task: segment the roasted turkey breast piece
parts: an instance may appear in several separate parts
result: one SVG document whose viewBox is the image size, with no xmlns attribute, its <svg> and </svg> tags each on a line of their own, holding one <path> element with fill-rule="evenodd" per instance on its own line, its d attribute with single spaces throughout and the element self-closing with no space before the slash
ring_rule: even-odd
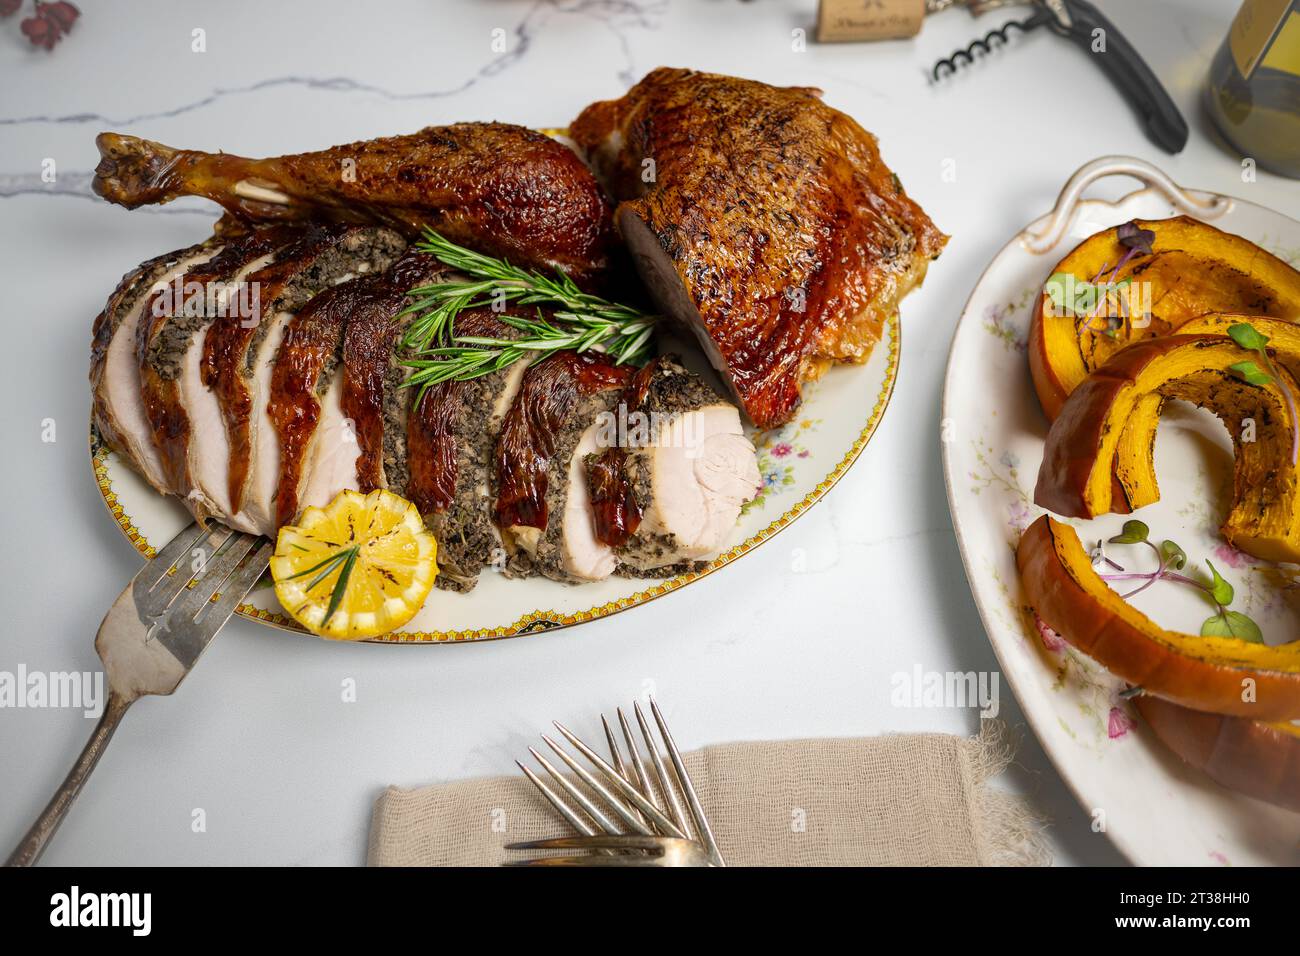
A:
<svg viewBox="0 0 1300 956">
<path fill-rule="evenodd" d="M 516 567 L 568 583 L 599 580 L 615 572 L 667 574 L 721 549 L 735 526 L 742 504 L 754 496 L 760 483 L 754 448 L 744 434 L 738 411 L 696 375 L 671 358 L 657 359 L 641 370 L 619 365 L 601 353 L 558 352 L 529 368 L 498 437 L 497 462 L 499 481 L 496 516 L 506 538 L 521 554 Z"/>
<path fill-rule="evenodd" d="M 464 381 L 446 381 L 429 387 L 421 397 L 419 388 L 407 388 L 412 402 L 405 430 L 408 481 L 403 495 L 415 504 L 439 542 L 439 587 L 462 591 L 473 588 L 482 569 L 491 564 L 504 565 L 505 552 L 501 536 L 492 519 L 495 445 L 505 411 L 512 405 L 529 357 L 489 374 Z M 471 309 L 456 316 L 454 335 L 513 339 L 519 334 L 489 309 Z"/>
<path fill-rule="evenodd" d="M 401 342 L 415 316 L 403 313 L 410 303 L 409 290 L 442 280 L 448 269 L 433 257 L 411 247 L 386 272 L 354 280 L 344 336 L 341 403 L 344 415 L 352 421 L 357 448 L 356 470 L 360 490 L 367 493 L 382 487 L 405 497 L 409 473 L 406 461 L 406 426 L 412 392 L 402 387 L 412 369 L 403 364 L 407 355 Z"/>
<path fill-rule="evenodd" d="M 238 255 L 243 264 L 236 269 L 227 284 L 217 292 L 218 312 L 193 331 L 183 355 L 179 376 L 179 405 L 189 424 L 186 448 L 188 490 L 184 492 L 187 505 L 199 521 L 206 521 L 210 516 L 224 517 L 232 514 L 229 484 L 230 445 L 219 396 L 203 382 L 203 354 L 209 329 L 215 321 L 239 320 L 252 315 L 258 307 L 255 288 L 244 280 L 272 263 L 278 253 L 298 237 L 301 230 L 296 226 L 275 226 L 257 230 L 232 242 L 241 249 Z"/>
<path fill-rule="evenodd" d="M 265 160 L 179 149 L 117 133 L 102 133 L 96 141 L 102 156 L 92 186 L 101 197 L 129 208 L 169 201 L 183 195 L 201 195 L 223 205 L 235 220 L 247 222 L 317 219 L 383 224 L 413 237 L 430 226 L 451 240 L 523 266 L 549 270 L 559 267 L 584 286 L 598 283 L 607 270 L 613 233 L 610 204 L 590 171 L 568 147 L 540 133 L 518 126 L 500 123 L 462 123 Z"/>
<path fill-rule="evenodd" d="M 918 284 L 947 241 L 880 158 L 875 138 L 848 116 L 823 104 L 816 89 L 773 87 L 756 81 L 663 67 L 650 73 L 620 99 L 590 105 L 569 129 L 619 202 L 615 220 L 641 275 L 662 309 L 692 330 L 755 424 L 765 429 L 790 420 L 799 406 L 801 385 L 833 362 L 864 362 L 903 295 Z"/>
<path fill-rule="evenodd" d="M 716 553 L 724 547 L 745 502 L 757 495 L 761 482 L 754 446 L 744 433 L 737 409 L 671 356 L 650 362 L 628 385 L 616 408 L 616 418 L 598 436 L 599 452 L 588 455 L 584 463 L 591 494 L 596 539 L 614 549 L 620 562 L 631 572 L 663 571 Z"/>
<path fill-rule="evenodd" d="M 361 491 L 384 487 L 414 502 L 439 542 L 439 587 L 463 592 L 473 587 L 483 566 L 492 563 L 502 542 L 491 520 L 492 455 L 499 426 L 514 397 L 527 360 L 488 375 L 462 382 L 445 382 L 425 390 L 405 386 L 412 370 L 406 363 L 414 356 L 403 340 L 415 316 L 404 311 L 411 301 L 409 291 L 422 285 L 463 278 L 427 254 L 411 248 L 385 274 L 347 283 L 361 293 L 350 294 L 341 369 L 343 413 L 353 422 L 357 444 L 356 473 Z M 518 334 L 487 309 L 469 309 L 455 320 L 455 334 L 510 338 Z"/>
<path fill-rule="evenodd" d="M 216 392 L 229 444 L 228 490 L 231 512 L 221 520 L 238 530 L 269 534 L 276 530 L 281 455 L 279 436 L 269 410 L 272 394 L 275 360 L 296 312 L 327 287 L 361 274 L 387 267 L 406 245 L 396 233 L 383 228 L 335 225 L 312 225 L 272 262 L 245 279 L 258 293 L 259 306 L 255 317 L 212 323 L 205 335 L 201 369 L 203 384 Z M 319 403 L 314 388 L 302 387 L 279 396 L 278 400 L 305 412 Z"/>
<path fill-rule="evenodd" d="M 141 396 L 169 491 L 186 499 L 199 517 L 208 512 L 202 492 L 190 497 L 195 488 L 191 467 L 190 443 L 195 427 L 185 401 L 184 376 L 196 370 L 207 325 L 218 318 L 236 318 L 247 304 L 239 291 L 239 283 L 245 273 L 266 264 L 274 251 L 288 242 L 296 229 L 275 227 L 255 231 L 227 242 L 219 253 L 156 290 L 144 309 L 137 330 L 137 358 L 140 364 Z M 200 418 L 197 423 L 200 429 L 213 422 Z"/>
<path fill-rule="evenodd" d="M 154 429 L 146 410 L 141 388 L 141 368 L 139 357 L 140 328 L 147 310 L 155 295 L 189 270 L 206 262 L 221 251 L 220 241 L 214 239 L 147 261 L 124 277 L 95 321 L 92 340 L 91 379 L 94 420 L 101 435 L 150 485 L 165 495 L 171 490 L 161 454 L 154 442 Z"/>
<path fill-rule="evenodd" d="M 562 581 L 595 580 L 609 575 L 616 567 L 613 550 L 596 539 L 582 460 L 594 449 L 600 416 L 611 411 L 635 370 L 597 352 L 560 351 L 537 362 L 525 371 L 517 396 L 503 421 L 496 449 L 497 487 L 494 518 L 509 548 L 516 553 L 517 566 Z"/>
</svg>

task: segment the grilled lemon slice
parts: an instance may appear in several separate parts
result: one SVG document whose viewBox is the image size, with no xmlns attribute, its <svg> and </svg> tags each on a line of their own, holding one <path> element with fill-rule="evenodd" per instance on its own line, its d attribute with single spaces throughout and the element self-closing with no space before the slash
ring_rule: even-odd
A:
<svg viewBox="0 0 1300 956">
<path fill-rule="evenodd" d="M 402 626 L 418 612 L 431 589 L 437 573 L 435 538 L 424 526 L 416 506 L 396 495 L 380 489 L 366 495 L 344 490 L 324 509 L 308 507 L 298 525 L 281 527 L 270 566 L 279 602 L 297 622 L 313 633 L 326 638 L 346 640 L 378 636 Z"/>
</svg>

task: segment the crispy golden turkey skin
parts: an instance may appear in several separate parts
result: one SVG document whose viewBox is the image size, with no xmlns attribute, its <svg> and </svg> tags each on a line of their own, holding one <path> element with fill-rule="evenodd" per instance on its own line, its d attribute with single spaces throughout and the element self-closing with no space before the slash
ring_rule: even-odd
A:
<svg viewBox="0 0 1300 956">
<path fill-rule="evenodd" d="M 692 329 L 757 426 L 770 427 L 790 420 L 800 404 L 801 383 L 820 374 L 832 361 L 864 362 L 902 296 L 918 284 L 947 241 L 880 158 L 875 137 L 846 115 L 822 103 L 817 89 L 776 87 L 737 78 L 662 67 L 649 74 L 620 99 L 592 104 L 569 128 L 617 200 L 616 223 L 659 306 Z"/>
</svg>

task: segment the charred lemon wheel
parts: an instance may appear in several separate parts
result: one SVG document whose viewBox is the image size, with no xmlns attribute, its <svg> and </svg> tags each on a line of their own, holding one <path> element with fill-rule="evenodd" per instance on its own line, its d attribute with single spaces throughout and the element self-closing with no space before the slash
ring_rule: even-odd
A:
<svg viewBox="0 0 1300 956">
<path fill-rule="evenodd" d="M 281 527 L 270 566 L 278 599 L 291 616 L 312 633 L 331 639 L 360 639 L 384 634 L 405 624 L 420 610 L 437 576 L 435 537 L 426 530 L 416 507 L 404 499 L 381 489 L 365 495 L 355 491 L 342 491 L 325 509 L 307 507 L 298 525 Z"/>
</svg>

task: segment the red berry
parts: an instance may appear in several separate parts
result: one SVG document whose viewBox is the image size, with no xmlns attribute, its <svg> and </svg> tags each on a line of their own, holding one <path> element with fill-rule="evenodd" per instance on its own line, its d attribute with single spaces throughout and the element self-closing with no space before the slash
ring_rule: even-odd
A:
<svg viewBox="0 0 1300 956">
<path fill-rule="evenodd" d="M 0 0 L 0 16 L 9 16 L 16 12 L 21 6 L 22 0 Z"/>
<path fill-rule="evenodd" d="M 56 32 L 47 21 L 37 15 L 23 20 L 20 25 L 22 31 L 29 39 L 32 44 L 39 47 L 43 47 L 48 50 L 52 49 L 57 39 Z"/>
<path fill-rule="evenodd" d="M 70 30 L 79 15 L 79 9 L 71 3 L 64 0 L 59 0 L 59 2 L 45 3 L 40 4 L 40 13 L 48 19 L 53 20 L 64 33 Z"/>
</svg>

